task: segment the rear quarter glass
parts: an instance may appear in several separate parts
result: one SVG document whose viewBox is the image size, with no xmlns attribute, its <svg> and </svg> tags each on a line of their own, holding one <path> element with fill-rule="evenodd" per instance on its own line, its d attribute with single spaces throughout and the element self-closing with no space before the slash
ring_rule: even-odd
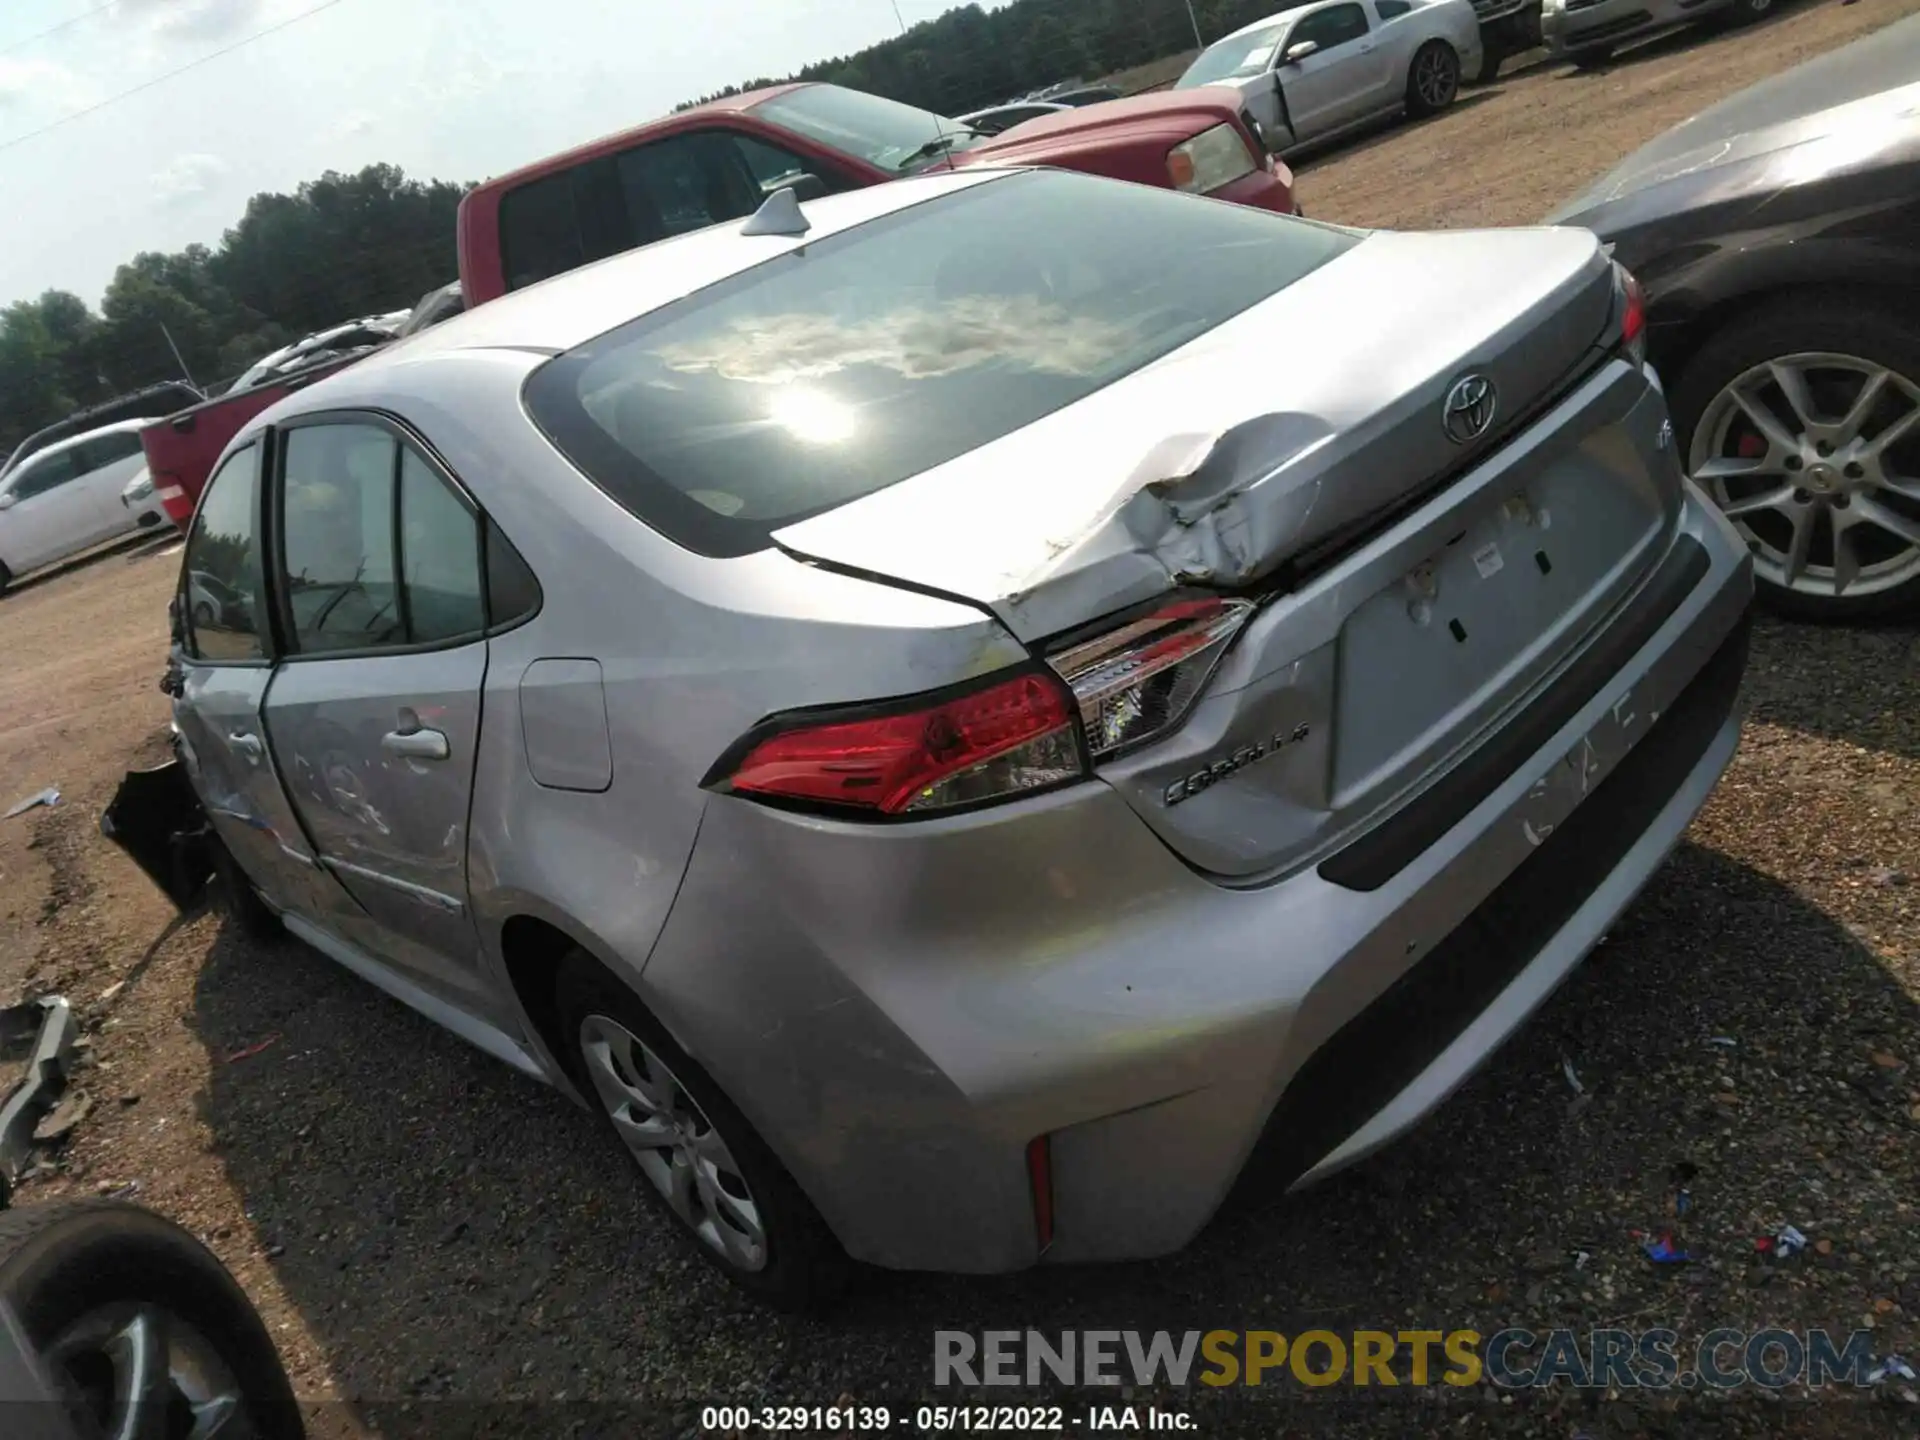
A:
<svg viewBox="0 0 1920 1440">
<path fill-rule="evenodd" d="M 577 468 L 627 511 L 690 550 L 717 557 L 764 549 L 771 532 L 914 476 L 1064 408 L 1200 336 L 1342 254 L 1361 237 L 1253 209 L 1063 172 L 1017 173 L 913 206 L 766 262 L 611 331 L 548 362 L 527 381 L 529 414 Z"/>
</svg>

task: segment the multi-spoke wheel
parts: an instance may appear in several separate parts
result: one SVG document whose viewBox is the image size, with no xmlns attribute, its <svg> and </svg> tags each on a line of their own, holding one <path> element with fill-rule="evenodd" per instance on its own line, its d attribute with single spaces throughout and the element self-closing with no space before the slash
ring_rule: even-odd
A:
<svg viewBox="0 0 1920 1440">
<path fill-rule="evenodd" d="M 15 1315 L 44 1373 L 91 1434 L 152 1440 L 296 1440 L 305 1432 L 290 1385 L 262 1321 L 218 1260 L 188 1234 L 156 1214 L 123 1204 L 69 1201 L 0 1214 L 0 1301 Z"/>
<path fill-rule="evenodd" d="M 1675 392 L 1674 409 L 1689 469 L 1747 541 L 1763 597 L 1782 611 L 1810 619 L 1864 618 L 1892 613 L 1920 601 L 1920 344 L 1880 309 L 1860 301 L 1800 300 L 1767 309 L 1709 340 L 1687 367 Z"/>
<path fill-rule="evenodd" d="M 1452 103 L 1459 90 L 1461 69 L 1459 54 L 1445 41 L 1432 41 L 1421 47 L 1414 56 L 1408 76 L 1406 104 L 1410 115 L 1419 118 L 1435 114 Z"/>
<path fill-rule="evenodd" d="M 558 987 L 559 1021 L 572 1049 L 564 1058 L 584 1094 L 594 1100 L 642 1173 L 646 1192 L 710 1262 L 740 1286 L 785 1309 L 812 1309 L 832 1300 L 845 1282 L 848 1259 L 808 1200 L 751 1126 L 701 1067 L 680 1049 L 634 996 L 581 951 L 563 962 Z"/>
<path fill-rule="evenodd" d="M 637 1036 L 609 1016 L 592 1014 L 582 1022 L 581 1043 L 585 1066 L 608 1116 L 644 1174 L 679 1219 L 703 1242 L 740 1270 L 754 1273 L 764 1268 L 768 1259 L 767 1239 L 754 1197 L 726 1140 L 686 1090 L 671 1068 Z"/>
</svg>

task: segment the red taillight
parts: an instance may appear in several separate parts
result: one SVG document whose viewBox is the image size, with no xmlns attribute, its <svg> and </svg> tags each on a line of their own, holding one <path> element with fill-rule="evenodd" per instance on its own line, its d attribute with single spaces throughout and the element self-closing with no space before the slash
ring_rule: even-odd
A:
<svg viewBox="0 0 1920 1440">
<path fill-rule="evenodd" d="M 1615 265 L 1623 297 L 1621 331 L 1621 346 L 1639 363 L 1645 363 L 1647 351 L 1645 294 L 1642 287 L 1635 277 L 1623 267 Z"/>
<path fill-rule="evenodd" d="M 1074 693 L 1091 753 L 1096 762 L 1166 734 L 1183 722 L 1254 607 L 1249 601 L 1208 595 L 1177 600 L 1053 656 L 1050 662 Z"/>
<path fill-rule="evenodd" d="M 1040 1247 L 1043 1252 L 1051 1245 L 1054 1229 L 1053 1192 L 1051 1170 L 1049 1137 L 1042 1135 L 1030 1141 L 1026 1153 L 1027 1166 L 1033 1210 Z"/>
<path fill-rule="evenodd" d="M 951 808 L 1011 796 L 1083 777 L 1084 767 L 1073 725 L 1073 704 L 1061 682 L 1041 673 L 1027 673 L 973 691 L 902 709 L 847 717 L 803 716 L 773 721 L 761 738 L 750 737 L 744 756 L 730 768 L 723 759 L 717 778 L 731 791 L 890 815 Z"/>
</svg>

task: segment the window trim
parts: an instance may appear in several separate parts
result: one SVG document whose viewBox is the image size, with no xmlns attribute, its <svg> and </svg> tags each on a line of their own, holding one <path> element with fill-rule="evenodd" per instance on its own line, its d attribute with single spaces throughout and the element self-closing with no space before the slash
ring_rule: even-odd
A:
<svg viewBox="0 0 1920 1440">
<path fill-rule="evenodd" d="M 536 601 L 531 609 L 507 622 L 496 622 L 492 612 L 488 538 L 490 525 L 498 525 L 424 436 L 398 416 L 375 408 L 355 408 L 312 412 L 289 418 L 269 431 L 273 441 L 267 481 L 261 487 L 262 499 L 269 499 L 270 546 L 264 568 L 278 663 L 288 664 L 434 653 L 461 648 L 504 634 L 534 619 L 544 609 L 544 591 L 533 574 Z M 326 425 L 361 425 L 386 431 L 395 441 L 392 493 L 393 561 L 397 593 L 396 606 L 403 618 L 411 619 L 406 593 L 404 541 L 400 525 L 402 470 L 406 449 L 412 449 L 474 519 L 483 623 L 479 628 L 430 641 L 306 652 L 297 647 L 289 597 L 281 582 L 286 570 L 281 522 L 283 514 L 285 437 L 291 431 Z"/>
<path fill-rule="evenodd" d="M 193 667 L 237 669 L 268 668 L 277 662 L 278 640 L 266 602 L 272 590 L 268 582 L 268 539 L 264 524 L 264 436 L 255 436 L 220 459 L 211 472 L 195 506 L 181 551 L 181 566 L 175 592 L 182 636 L 181 649 L 184 662 Z M 256 593 L 252 596 L 256 617 L 265 617 L 267 625 L 255 627 L 262 654 L 243 658 L 213 658 L 200 655 L 192 621 L 190 595 L 191 545 L 205 502 L 225 468 L 247 451 L 253 451 L 254 479 L 252 523 L 260 553 Z"/>
</svg>

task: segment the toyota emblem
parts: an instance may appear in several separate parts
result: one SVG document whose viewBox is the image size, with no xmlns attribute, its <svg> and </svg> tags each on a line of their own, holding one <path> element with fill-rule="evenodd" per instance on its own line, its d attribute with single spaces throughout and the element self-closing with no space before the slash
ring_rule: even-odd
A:
<svg viewBox="0 0 1920 1440">
<path fill-rule="evenodd" d="M 1442 421 L 1445 434 L 1454 443 L 1464 445 L 1482 438 L 1492 426 L 1497 411 L 1497 393 L 1492 381 L 1482 375 L 1472 374 L 1461 378 L 1449 390 L 1444 401 Z"/>
</svg>

